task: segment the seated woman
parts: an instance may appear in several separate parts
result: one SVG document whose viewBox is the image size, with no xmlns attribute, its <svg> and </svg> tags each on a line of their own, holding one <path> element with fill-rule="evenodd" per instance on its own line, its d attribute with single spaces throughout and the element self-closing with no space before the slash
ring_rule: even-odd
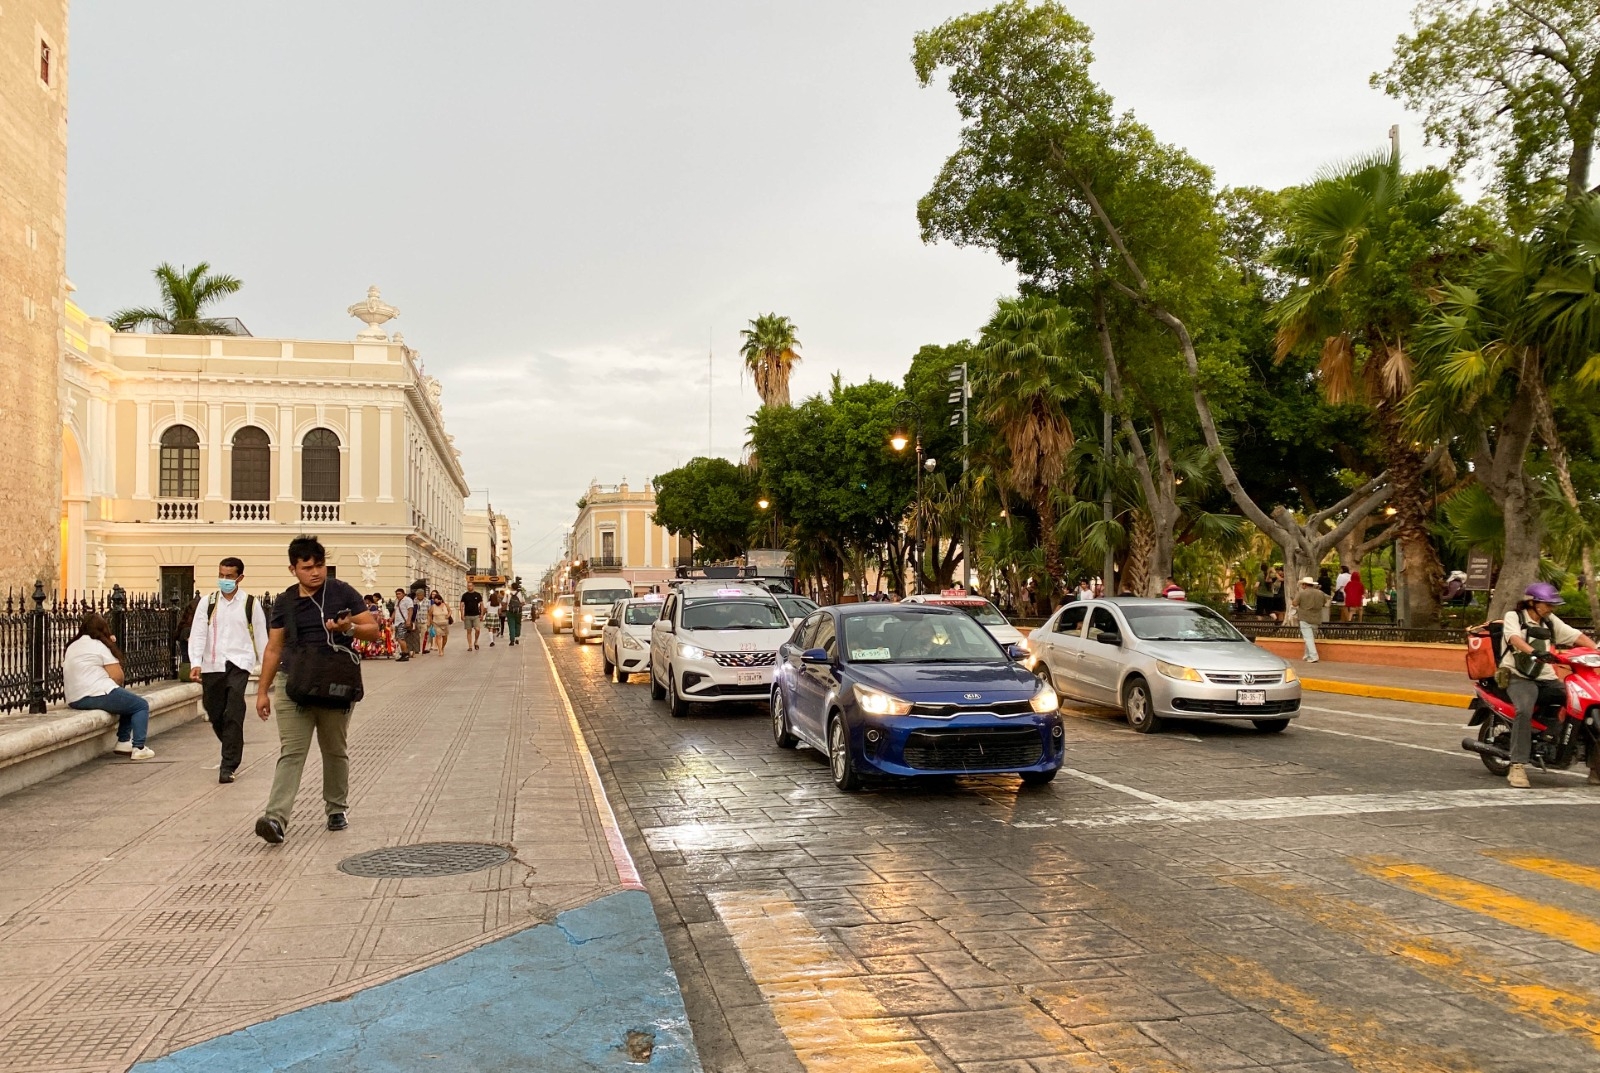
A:
<svg viewBox="0 0 1600 1073">
<path fill-rule="evenodd" d="M 156 754 L 146 746 L 150 707 L 143 697 L 125 688 L 124 658 L 104 616 L 91 611 L 83 619 L 77 636 L 66 648 L 63 660 L 65 698 L 69 707 L 79 710 L 103 710 L 119 716 L 115 751 L 129 755 L 135 761 L 151 759 Z"/>
</svg>

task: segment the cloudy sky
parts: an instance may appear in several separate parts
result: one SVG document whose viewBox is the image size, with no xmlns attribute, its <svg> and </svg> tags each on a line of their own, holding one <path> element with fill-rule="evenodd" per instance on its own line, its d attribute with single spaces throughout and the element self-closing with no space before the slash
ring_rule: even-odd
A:
<svg viewBox="0 0 1600 1073">
<path fill-rule="evenodd" d="M 797 397 L 823 389 L 831 376 L 898 378 L 918 346 L 972 336 L 1015 276 L 988 253 L 920 243 L 914 205 L 955 143 L 956 114 L 942 89 L 919 89 L 908 59 L 914 32 L 981 5 L 981 0 L 615 0 L 606 4 L 507 0 L 282 0 L 269 4 L 187 0 L 73 0 L 70 53 L 69 269 L 80 304 L 97 314 L 154 300 L 151 266 L 207 260 L 246 283 L 224 308 L 260 336 L 349 339 L 361 326 L 343 313 L 374 282 L 403 313 L 395 323 L 437 377 L 470 483 L 515 520 L 517 571 L 530 576 L 553 557 L 588 480 L 639 482 L 706 451 L 738 458 L 755 394 L 737 366 L 738 330 L 755 314 L 776 310 L 798 323 L 804 357 L 793 386 Z M 1382 145 L 1396 122 L 1415 163 L 1427 158 L 1415 119 L 1366 83 L 1410 21 L 1403 0 L 1076 0 L 1067 6 L 1096 31 L 1097 76 L 1126 108 L 1213 167 L 1222 183 L 1279 186 L 1301 181 L 1323 165 Z"/>
</svg>

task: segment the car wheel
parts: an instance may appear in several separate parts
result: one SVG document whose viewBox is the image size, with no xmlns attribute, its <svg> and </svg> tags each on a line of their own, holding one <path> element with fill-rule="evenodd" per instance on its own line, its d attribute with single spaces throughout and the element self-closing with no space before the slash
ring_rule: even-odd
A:
<svg viewBox="0 0 1600 1073">
<path fill-rule="evenodd" d="M 797 737 L 791 732 L 788 722 L 786 709 L 781 688 L 774 687 L 770 700 L 770 705 L 774 742 L 780 749 L 794 749 L 798 743 Z"/>
<path fill-rule="evenodd" d="M 649 665 L 650 696 L 653 701 L 660 701 L 666 698 L 666 691 L 659 683 L 657 678 L 653 661 Z"/>
<path fill-rule="evenodd" d="M 1161 719 L 1153 712 L 1153 700 L 1148 684 L 1143 678 L 1134 677 L 1125 688 L 1123 705 L 1130 728 L 1139 733 L 1146 734 L 1156 731 L 1161 723 Z"/>
<path fill-rule="evenodd" d="M 1260 733 L 1279 733 L 1285 730 L 1290 724 L 1291 720 L 1285 718 L 1281 719 L 1258 719 L 1252 720 L 1254 726 Z"/>
<path fill-rule="evenodd" d="M 619 663 L 614 666 L 614 678 L 617 683 L 626 683 L 630 680 L 631 674 L 623 669 Z"/>
<path fill-rule="evenodd" d="M 688 716 L 690 709 L 689 703 L 680 695 L 677 677 L 671 666 L 667 667 L 668 683 L 668 690 L 670 697 L 669 704 L 672 717 L 681 718 Z"/>
<path fill-rule="evenodd" d="M 850 748 L 848 729 L 842 716 L 836 714 L 829 724 L 828 740 L 830 768 L 834 783 L 841 791 L 852 792 L 860 789 L 861 783 Z"/>
<path fill-rule="evenodd" d="M 1056 688 L 1053 681 L 1053 677 L 1047 664 L 1040 662 L 1034 667 L 1033 672 L 1035 676 L 1053 689 Z M 1056 690 L 1058 694 L 1061 692 Z"/>
<path fill-rule="evenodd" d="M 603 645 L 602 646 L 603 675 L 608 678 L 612 677 L 614 669 L 614 665 L 608 655 L 606 655 Z"/>
<path fill-rule="evenodd" d="M 1054 780 L 1059 769 L 1052 769 L 1047 771 L 1031 771 L 1019 773 L 1024 786 L 1040 786 L 1048 784 Z"/>
</svg>

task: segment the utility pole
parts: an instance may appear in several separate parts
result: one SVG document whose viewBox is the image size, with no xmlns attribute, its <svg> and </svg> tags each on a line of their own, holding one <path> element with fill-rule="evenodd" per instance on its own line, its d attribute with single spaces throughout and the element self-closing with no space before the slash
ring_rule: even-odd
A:
<svg viewBox="0 0 1600 1073">
<path fill-rule="evenodd" d="M 973 554 L 968 513 L 968 475 L 970 464 L 969 402 L 970 398 L 969 375 L 969 366 L 967 362 L 963 362 L 947 375 L 947 381 L 958 385 L 959 391 L 960 411 L 959 415 L 952 414 L 952 423 L 959 419 L 962 432 L 962 479 L 961 502 L 962 511 L 961 530 L 963 585 L 969 593 L 973 591 L 972 558 Z M 953 391 L 950 396 L 950 402 L 956 401 L 957 392 Z"/>
<path fill-rule="evenodd" d="M 707 457 L 712 457 L 714 453 L 713 448 L 713 387 L 714 329 L 708 327 L 708 440 Z"/>
<path fill-rule="evenodd" d="M 1111 525 L 1113 518 L 1112 493 L 1110 481 L 1106 479 L 1102 497 L 1102 519 L 1106 533 L 1107 545 L 1103 558 L 1102 575 L 1103 596 L 1112 596 L 1117 591 L 1114 585 L 1115 554 L 1109 540 Z M 1103 415 L 1102 426 L 1102 466 L 1108 476 L 1112 459 L 1113 417 L 1109 408 L 1111 396 L 1110 369 L 1109 364 L 1104 373 Z"/>
</svg>

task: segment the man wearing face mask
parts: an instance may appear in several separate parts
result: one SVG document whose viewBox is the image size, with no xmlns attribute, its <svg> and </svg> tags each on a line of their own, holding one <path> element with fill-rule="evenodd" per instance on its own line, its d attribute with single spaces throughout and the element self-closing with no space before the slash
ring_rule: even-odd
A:
<svg viewBox="0 0 1600 1073">
<path fill-rule="evenodd" d="M 242 760 L 247 690 L 251 674 L 259 670 L 268 635 L 265 612 L 254 596 L 239 592 L 245 569 L 242 559 L 231 556 L 220 561 L 218 572 L 218 592 L 211 594 L 195 614 L 188 641 L 191 680 L 201 682 L 203 707 L 221 746 L 219 783 L 231 783 Z"/>
</svg>

